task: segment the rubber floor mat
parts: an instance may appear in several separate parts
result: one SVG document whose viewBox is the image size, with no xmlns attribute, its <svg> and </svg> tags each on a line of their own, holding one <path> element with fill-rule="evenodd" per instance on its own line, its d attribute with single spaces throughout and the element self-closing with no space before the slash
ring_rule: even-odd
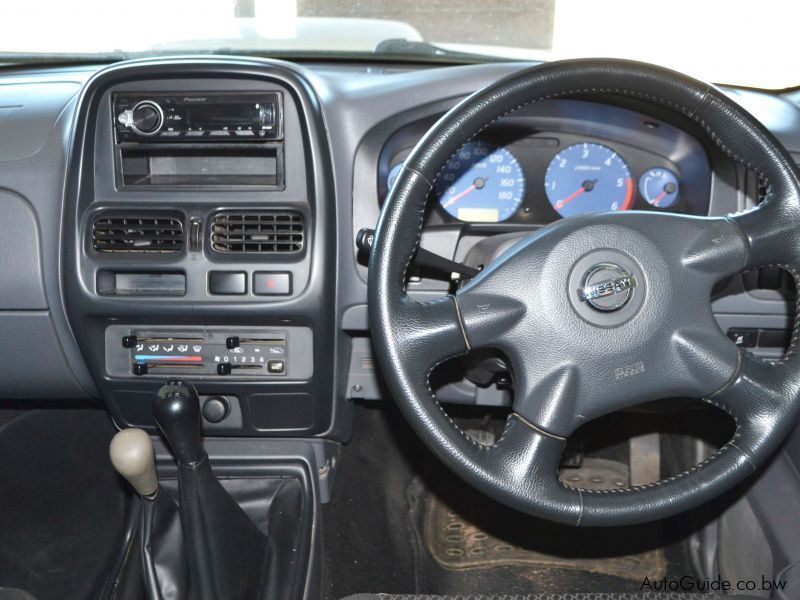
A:
<svg viewBox="0 0 800 600">
<path fill-rule="evenodd" d="M 507 530 L 494 531 L 492 515 L 483 514 L 479 507 L 473 506 L 464 511 L 458 502 L 448 502 L 434 494 L 424 492 L 420 508 L 424 515 L 422 527 L 422 539 L 428 552 L 441 567 L 452 570 L 480 569 L 501 566 L 525 565 L 534 568 L 548 567 L 575 570 L 640 581 L 646 576 L 652 579 L 662 579 L 667 573 L 667 563 L 661 548 L 644 549 L 631 553 L 621 553 L 610 556 L 593 556 L 589 547 L 584 557 L 573 552 L 561 552 L 559 546 L 541 538 L 551 535 L 545 526 L 542 531 L 530 530 L 529 536 L 519 535 L 509 536 Z M 627 469 L 623 464 L 601 459 L 585 459 L 583 467 L 566 470 L 562 477 L 573 485 L 596 489 L 608 489 L 627 486 Z M 497 510 L 496 506 L 486 506 L 487 510 Z"/>
<path fill-rule="evenodd" d="M 39 600 L 84 600 L 91 597 L 104 579 L 120 547 L 124 532 L 126 497 L 119 477 L 114 471 L 108 457 L 108 447 L 115 430 L 105 410 L 66 408 L 27 411 L 0 427 L 0 538 L 0 586 L 24 589 Z"/>
</svg>

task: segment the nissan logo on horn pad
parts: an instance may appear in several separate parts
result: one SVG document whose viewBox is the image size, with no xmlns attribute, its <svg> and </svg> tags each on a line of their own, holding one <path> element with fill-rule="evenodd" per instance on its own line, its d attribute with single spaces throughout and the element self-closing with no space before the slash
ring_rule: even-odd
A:
<svg viewBox="0 0 800 600">
<path fill-rule="evenodd" d="M 581 302 L 585 302 L 596 310 L 604 312 L 613 312 L 621 309 L 629 302 L 635 292 L 637 281 L 635 276 L 619 265 L 611 263 L 599 263 L 591 267 L 584 275 L 581 282 L 581 288 L 577 290 L 578 298 Z"/>
</svg>

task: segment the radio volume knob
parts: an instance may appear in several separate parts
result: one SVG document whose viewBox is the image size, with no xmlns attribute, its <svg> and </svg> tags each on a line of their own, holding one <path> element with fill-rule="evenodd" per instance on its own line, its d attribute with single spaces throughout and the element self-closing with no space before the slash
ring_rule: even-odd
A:
<svg viewBox="0 0 800 600">
<path fill-rule="evenodd" d="M 135 131 L 141 135 L 153 135 L 159 132 L 164 122 L 164 114 L 162 108 L 156 102 L 149 100 L 144 100 L 136 104 L 133 108 L 131 114 L 131 126 Z"/>
</svg>

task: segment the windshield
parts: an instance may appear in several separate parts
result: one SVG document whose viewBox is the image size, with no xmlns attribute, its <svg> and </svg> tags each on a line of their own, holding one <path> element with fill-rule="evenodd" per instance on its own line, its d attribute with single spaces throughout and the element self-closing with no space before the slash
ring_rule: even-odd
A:
<svg viewBox="0 0 800 600">
<path fill-rule="evenodd" d="M 790 0 L 517 0 L 508 3 L 483 0 L 216 0 L 4 0 L 0 5 L 0 55 L 7 60 L 68 58 L 117 58 L 184 53 L 256 54 L 266 56 L 311 56 L 327 57 L 372 55 L 376 58 L 388 58 L 466 61 L 495 60 L 549 60 L 578 57 L 621 57 L 661 64 L 714 83 L 783 89 L 800 84 L 800 54 L 795 44 L 800 5 Z"/>
</svg>

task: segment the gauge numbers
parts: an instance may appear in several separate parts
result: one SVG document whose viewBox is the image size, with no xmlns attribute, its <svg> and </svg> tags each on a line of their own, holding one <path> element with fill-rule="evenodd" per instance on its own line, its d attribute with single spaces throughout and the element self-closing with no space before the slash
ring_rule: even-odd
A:
<svg viewBox="0 0 800 600">
<path fill-rule="evenodd" d="M 631 208 L 634 198 L 634 185 L 628 165 L 615 151 L 605 145 L 588 142 L 569 146 L 557 154 L 551 161 L 545 173 L 545 191 L 548 199 L 554 210 L 564 217 L 587 213 L 624 210 Z"/>
<path fill-rule="evenodd" d="M 494 146 L 486 141 L 480 140 L 466 143 L 444 168 L 440 174 L 435 187 L 441 207 L 449 214 L 460 220 L 470 222 L 499 222 L 507 220 L 516 214 L 522 204 L 525 191 L 525 178 L 521 167 L 515 156 L 507 148 Z"/>
</svg>

